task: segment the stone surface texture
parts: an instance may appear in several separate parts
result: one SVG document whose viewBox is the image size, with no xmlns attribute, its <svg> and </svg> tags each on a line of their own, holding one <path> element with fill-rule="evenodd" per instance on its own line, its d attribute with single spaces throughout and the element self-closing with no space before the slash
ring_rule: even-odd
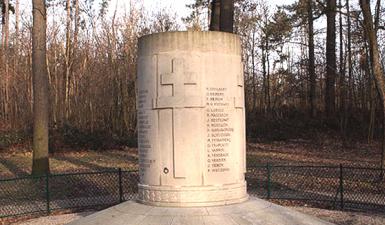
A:
<svg viewBox="0 0 385 225">
<path fill-rule="evenodd" d="M 225 206 L 185 208 L 159 207 L 141 204 L 132 201 L 121 204 L 71 223 L 70 225 L 153 225 L 306 225 L 325 225 L 332 224 L 310 216 L 298 212 L 294 210 L 275 205 L 266 201 L 257 199 L 251 199 L 246 202 Z"/>
<path fill-rule="evenodd" d="M 177 206 L 182 207 L 223 205 L 237 203 L 247 200 L 246 184 L 244 175 L 246 166 L 245 159 L 245 125 L 243 68 L 241 60 L 241 49 L 240 40 L 237 35 L 220 32 L 168 32 L 145 36 L 139 39 L 138 62 L 138 131 L 140 183 L 139 188 L 139 201 L 145 204 L 160 206 Z"/>
</svg>

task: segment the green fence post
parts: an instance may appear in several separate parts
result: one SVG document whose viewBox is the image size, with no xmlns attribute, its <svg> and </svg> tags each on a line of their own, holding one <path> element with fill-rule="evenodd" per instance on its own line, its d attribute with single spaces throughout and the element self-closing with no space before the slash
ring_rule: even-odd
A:
<svg viewBox="0 0 385 225">
<path fill-rule="evenodd" d="M 119 202 L 122 203 L 123 201 L 123 194 L 122 179 L 122 169 L 120 168 L 118 169 L 119 183 Z"/>
<path fill-rule="evenodd" d="M 270 199 L 271 197 L 271 167 L 270 163 L 267 163 L 267 199 Z"/>
<path fill-rule="evenodd" d="M 50 209 L 50 199 L 49 184 L 49 173 L 46 173 L 45 182 L 46 180 L 46 206 L 47 214 L 50 214 L 51 210 Z"/>
<path fill-rule="evenodd" d="M 340 176 L 339 180 L 340 184 L 339 183 L 340 187 L 340 205 L 341 209 L 344 209 L 344 194 L 343 179 L 343 166 L 344 165 L 340 164 Z"/>
</svg>

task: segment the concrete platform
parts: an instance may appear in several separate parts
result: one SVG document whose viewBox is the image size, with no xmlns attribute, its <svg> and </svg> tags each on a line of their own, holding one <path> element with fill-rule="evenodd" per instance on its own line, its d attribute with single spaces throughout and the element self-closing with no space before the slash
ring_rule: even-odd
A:
<svg viewBox="0 0 385 225">
<path fill-rule="evenodd" d="M 70 225 L 162 225 L 306 225 L 326 225 L 331 223 L 323 221 L 317 218 L 280 206 L 271 203 L 260 199 L 253 198 L 243 203 L 214 207 L 181 208 L 161 207 L 150 206 L 131 201 L 110 208 L 70 223 Z"/>
</svg>

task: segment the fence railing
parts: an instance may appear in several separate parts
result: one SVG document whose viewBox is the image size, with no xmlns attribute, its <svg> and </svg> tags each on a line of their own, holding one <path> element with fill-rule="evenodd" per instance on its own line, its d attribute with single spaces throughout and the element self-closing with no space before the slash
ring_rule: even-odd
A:
<svg viewBox="0 0 385 225">
<path fill-rule="evenodd" d="M 306 204 L 311 204 L 320 207 L 335 209 L 340 209 L 370 211 L 378 211 L 385 212 L 385 186 L 384 171 L 380 169 L 338 166 L 305 166 L 277 165 L 267 164 L 249 167 L 246 176 L 248 184 L 248 192 L 252 195 L 267 199 L 294 201 Z"/>
<path fill-rule="evenodd" d="M 371 168 L 362 168 L 338 166 L 298 166 L 265 164 L 249 166 L 246 175 L 249 194 L 260 198 L 289 201 L 295 201 L 301 204 L 312 204 L 316 206 L 325 208 L 385 212 L 385 181 L 383 177 L 384 171 Z M 118 169 L 106 171 L 83 173 L 53 174 L 35 177 L 25 177 L 0 180 L 0 218 L 34 214 L 48 214 L 52 212 L 67 209 L 76 210 L 105 208 L 126 201 L 136 199 L 137 195 L 137 184 L 139 180 L 138 171 L 124 171 Z"/>
<path fill-rule="evenodd" d="M 0 218 L 27 214 L 48 213 L 54 211 L 66 209 L 87 209 L 100 207 L 102 208 L 117 204 L 125 201 L 135 199 L 137 194 L 137 183 L 139 179 L 137 171 L 124 171 L 118 169 L 108 171 L 81 173 L 55 174 L 33 177 L 26 177 L 11 179 L 0 180 Z"/>
</svg>

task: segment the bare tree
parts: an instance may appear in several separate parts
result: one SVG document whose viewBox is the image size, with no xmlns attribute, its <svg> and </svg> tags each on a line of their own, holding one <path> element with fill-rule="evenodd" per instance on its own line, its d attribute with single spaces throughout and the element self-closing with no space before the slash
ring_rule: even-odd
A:
<svg viewBox="0 0 385 225">
<path fill-rule="evenodd" d="M 9 114 L 9 51 L 9 23 L 10 5 L 9 0 L 3 0 L 2 9 L 3 14 L 2 17 L 2 44 L 1 42 L 2 48 L 2 52 L 1 56 L 2 62 L 4 65 L 5 71 L 4 69 L 3 88 L 2 92 L 3 96 L 4 108 L 4 113 L 6 120 L 8 120 L 10 115 Z"/>
<path fill-rule="evenodd" d="M 339 69 L 339 98 L 340 108 L 339 106 L 340 114 L 340 128 L 341 132 L 345 138 L 345 136 L 347 123 L 347 117 L 346 119 L 347 114 L 346 97 L 346 84 L 345 69 L 346 71 L 345 62 L 344 42 L 343 17 L 342 12 L 340 12 L 339 15 Z M 339 0 L 339 7 L 341 11 L 343 7 L 341 0 Z"/>
<path fill-rule="evenodd" d="M 17 65 L 17 58 L 19 50 L 19 38 L 20 20 L 20 0 L 16 0 L 15 7 L 15 41 L 14 47 L 15 49 L 15 64 L 14 69 L 16 69 Z"/>
<path fill-rule="evenodd" d="M 70 107 L 69 109 L 70 102 L 69 98 L 70 92 L 70 83 L 72 68 L 72 64 L 71 43 L 72 45 L 71 36 L 72 27 L 71 12 L 71 0 L 66 0 L 66 35 L 65 56 L 65 70 L 63 83 L 64 99 L 64 105 L 63 103 L 64 111 L 64 122 L 67 123 Z"/>
<path fill-rule="evenodd" d="M 327 0 L 327 13 L 326 11 L 327 19 L 327 28 L 326 51 L 326 68 L 325 101 L 325 110 L 329 118 L 334 113 L 335 107 L 335 84 L 337 67 L 336 66 L 336 0 Z"/>
<path fill-rule="evenodd" d="M 352 53 L 352 45 L 351 47 L 352 40 L 351 33 L 352 35 L 351 29 L 352 23 L 351 25 L 350 1 L 348 0 L 346 1 L 347 15 L 347 30 L 348 28 L 347 35 L 347 48 L 348 54 L 347 58 L 348 64 L 348 87 L 349 85 L 348 92 L 348 100 L 349 98 L 347 114 L 352 110 L 353 106 L 353 80 L 353 72 Z M 345 116 L 348 117 L 348 115 Z"/>
<path fill-rule="evenodd" d="M 310 107 L 310 113 L 312 117 L 316 117 L 316 79 L 315 68 L 314 37 L 314 27 L 313 8 L 313 4 L 312 0 L 307 0 L 307 4 L 308 30 L 308 41 L 309 61 L 308 66 L 310 85 L 309 95 Z"/>
<path fill-rule="evenodd" d="M 383 110 L 384 123 L 383 128 L 383 139 L 385 138 L 385 81 L 385 77 L 384 70 L 382 66 L 380 58 L 380 54 L 375 27 L 373 22 L 373 18 L 371 13 L 370 0 L 360 0 L 360 4 L 364 17 L 364 27 L 366 32 L 367 38 L 368 36 L 369 47 L 372 63 L 374 77 L 379 95 L 381 99 Z M 385 159 L 385 144 L 383 140 L 382 152 L 381 163 L 381 169 L 384 169 Z"/>
<path fill-rule="evenodd" d="M 32 174 L 37 175 L 44 174 L 49 172 L 48 138 L 49 111 L 48 92 L 48 73 L 46 63 L 46 21 L 47 23 L 45 0 L 33 0 L 33 18 L 32 41 L 32 49 L 33 47 L 32 58 L 33 84 L 33 99 L 34 115 L 33 138 L 33 157 Z"/>
</svg>

